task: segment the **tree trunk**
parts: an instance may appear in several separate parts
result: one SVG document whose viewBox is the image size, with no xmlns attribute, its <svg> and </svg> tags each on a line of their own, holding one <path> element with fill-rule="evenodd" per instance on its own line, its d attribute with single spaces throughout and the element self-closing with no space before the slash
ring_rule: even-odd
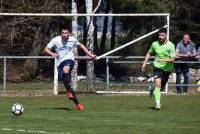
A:
<svg viewBox="0 0 200 134">
<path fill-rule="evenodd" d="M 47 29 L 49 29 L 49 25 L 50 19 L 48 18 L 42 18 L 40 19 L 44 21 L 43 22 L 37 29 L 35 37 L 33 43 L 33 48 L 31 52 L 30 51 L 30 56 L 35 56 L 39 55 L 40 52 L 42 47 L 42 41 L 44 41 L 46 37 L 45 37 L 47 34 Z M 28 80 L 35 77 L 37 74 L 38 67 L 38 63 L 39 59 L 28 59 L 25 61 L 24 68 L 25 76 L 24 76 L 26 80 Z M 46 0 L 44 4 L 44 6 L 47 10 L 48 11 L 50 12 L 52 9 L 52 5 L 54 5 L 54 1 Z"/>
<path fill-rule="evenodd" d="M 106 17 L 108 16 L 104 17 L 104 21 L 103 30 L 101 41 L 100 48 L 103 52 L 105 49 L 106 38 L 107 32 L 108 18 L 109 17 Z"/>
<path fill-rule="evenodd" d="M 97 17 L 94 17 L 94 52 L 97 52 L 95 51 L 99 49 L 98 46 L 97 34 L 98 30 L 97 23 Z"/>
<path fill-rule="evenodd" d="M 33 78 L 37 75 L 38 63 L 38 59 L 27 59 L 24 65 L 24 76 L 26 80 L 29 80 Z M 42 39 L 41 36 L 41 32 L 42 26 L 41 26 L 37 29 L 35 38 L 33 44 L 34 48 L 33 46 L 34 49 L 32 50 L 30 55 L 33 56 L 37 56 L 39 53 L 41 48 L 41 44 L 40 40 Z"/>
<path fill-rule="evenodd" d="M 106 38 L 108 26 L 108 16 L 106 16 L 105 18 L 104 16 L 104 21 L 103 30 L 101 42 L 100 47 L 101 50 L 104 51 L 106 43 Z M 105 1 L 106 6 L 105 13 L 109 13 L 110 9 L 110 5 L 109 1 Z"/>
<path fill-rule="evenodd" d="M 115 45 L 115 39 L 116 33 L 115 35 L 116 30 L 115 32 L 116 25 L 116 21 L 115 17 L 112 17 L 112 25 L 111 38 L 111 49 L 114 49 Z"/>
<path fill-rule="evenodd" d="M 75 92 L 77 89 L 77 76 L 78 64 L 77 60 L 75 60 L 74 69 L 73 67 L 72 74 L 72 87 Z M 72 22 L 72 31 L 73 37 L 74 35 L 77 39 L 78 35 L 78 26 L 77 17 L 73 17 Z M 72 0 L 72 8 L 71 13 L 73 14 L 77 14 L 77 5 L 76 0 Z M 77 46 L 74 50 L 75 56 L 78 56 L 78 53 Z"/>
<path fill-rule="evenodd" d="M 87 42 L 86 44 L 88 49 L 92 52 L 93 52 L 94 46 L 93 47 L 94 41 L 94 40 L 93 36 L 94 32 L 93 17 L 89 16 L 85 17 L 87 18 Z M 95 90 L 94 79 L 94 62 L 92 61 L 87 61 L 87 91 L 92 92 L 96 91 Z M 85 0 L 86 4 L 86 12 L 87 14 L 91 14 L 93 12 L 92 9 L 93 5 L 93 1 L 91 0 Z"/>
</svg>

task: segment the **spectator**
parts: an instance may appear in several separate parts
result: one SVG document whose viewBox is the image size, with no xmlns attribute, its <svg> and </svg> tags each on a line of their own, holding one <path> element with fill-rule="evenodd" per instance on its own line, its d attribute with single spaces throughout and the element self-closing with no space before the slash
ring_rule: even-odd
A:
<svg viewBox="0 0 200 134">
<path fill-rule="evenodd" d="M 197 53 L 197 57 L 199 64 L 199 66 L 200 67 L 200 46 L 199 47 Z M 199 76 L 197 80 L 197 84 L 199 84 L 200 85 L 200 68 L 199 69 L 198 68 L 198 72 Z M 200 92 L 200 86 L 199 87 L 197 89 L 198 92 Z"/>
<path fill-rule="evenodd" d="M 197 58 L 198 60 L 200 65 L 200 45 L 197 51 Z"/>
<path fill-rule="evenodd" d="M 192 57 L 196 56 L 196 52 L 195 45 L 190 39 L 190 35 L 187 33 L 185 33 L 182 40 L 178 42 L 176 49 L 176 54 L 178 62 L 179 61 L 187 61 L 191 59 Z M 188 63 L 177 63 L 176 65 L 175 63 L 176 75 L 176 87 L 177 93 L 181 93 L 183 90 L 183 93 L 187 93 L 188 91 L 188 86 L 190 78 L 189 73 L 189 67 Z M 181 77 L 182 73 L 184 77 L 184 86 L 181 86 Z"/>
</svg>

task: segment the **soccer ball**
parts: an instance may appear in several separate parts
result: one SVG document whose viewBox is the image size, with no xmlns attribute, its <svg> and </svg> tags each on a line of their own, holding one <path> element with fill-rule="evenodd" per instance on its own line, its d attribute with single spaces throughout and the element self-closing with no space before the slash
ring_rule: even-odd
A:
<svg viewBox="0 0 200 134">
<path fill-rule="evenodd" d="M 22 104 L 16 103 L 12 106 L 11 110 L 14 115 L 18 116 L 22 115 L 23 111 L 24 113 L 24 108 Z"/>
</svg>

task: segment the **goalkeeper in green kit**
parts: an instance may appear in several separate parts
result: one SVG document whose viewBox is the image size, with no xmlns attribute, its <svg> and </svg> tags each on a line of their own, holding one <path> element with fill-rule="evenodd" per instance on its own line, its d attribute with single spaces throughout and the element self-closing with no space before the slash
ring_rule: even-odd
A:
<svg viewBox="0 0 200 134">
<path fill-rule="evenodd" d="M 161 95 L 160 91 L 164 89 L 167 82 L 170 74 L 174 66 L 175 56 L 175 46 L 171 41 L 167 40 L 167 29 L 165 28 L 163 28 L 159 30 L 158 35 L 159 40 L 152 43 L 152 44 L 149 50 L 146 55 L 145 59 L 142 66 L 142 70 L 144 73 L 146 64 L 147 63 L 150 57 L 154 55 L 155 57 L 154 63 L 153 64 L 154 68 L 153 73 L 155 79 L 154 80 L 155 86 L 153 93 L 155 97 L 155 103 L 156 101 L 155 109 L 159 110 L 161 107 L 160 101 L 161 99 Z"/>
</svg>

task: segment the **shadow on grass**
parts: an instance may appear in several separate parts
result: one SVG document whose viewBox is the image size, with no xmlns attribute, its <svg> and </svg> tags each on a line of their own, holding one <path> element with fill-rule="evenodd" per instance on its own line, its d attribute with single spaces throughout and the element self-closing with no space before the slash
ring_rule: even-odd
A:
<svg viewBox="0 0 200 134">
<path fill-rule="evenodd" d="M 152 106 L 151 107 L 147 107 L 147 108 L 152 110 L 159 111 L 163 109 L 166 109 L 164 108 L 158 109 L 154 109 L 156 108 Z"/>
<path fill-rule="evenodd" d="M 147 107 L 148 109 L 155 110 L 155 107 L 151 106 L 152 107 Z"/>
<path fill-rule="evenodd" d="M 57 107 L 53 108 L 38 108 L 41 110 L 61 110 L 68 111 L 72 110 L 72 109 L 64 107 Z"/>
</svg>

